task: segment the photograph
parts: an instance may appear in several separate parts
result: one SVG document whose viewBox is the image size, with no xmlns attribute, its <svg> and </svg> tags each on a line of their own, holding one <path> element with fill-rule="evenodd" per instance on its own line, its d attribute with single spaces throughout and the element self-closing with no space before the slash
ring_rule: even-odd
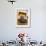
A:
<svg viewBox="0 0 46 46">
<path fill-rule="evenodd" d="M 30 10 L 29 8 L 20 8 L 16 9 L 16 27 L 30 27 L 30 24 L 31 20 L 30 22 L 31 17 Z"/>
</svg>

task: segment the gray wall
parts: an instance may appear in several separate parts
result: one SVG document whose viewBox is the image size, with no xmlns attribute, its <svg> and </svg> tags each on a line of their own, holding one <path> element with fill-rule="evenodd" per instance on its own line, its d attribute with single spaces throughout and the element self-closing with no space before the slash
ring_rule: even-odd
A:
<svg viewBox="0 0 46 46">
<path fill-rule="evenodd" d="M 25 32 L 31 35 L 31 38 L 37 40 L 38 41 L 42 40 L 46 40 L 46 18 L 45 14 L 46 16 L 45 10 L 46 12 L 45 8 L 45 4 L 43 0 L 16 0 L 16 4 L 15 2 L 13 6 L 11 3 L 7 2 L 7 0 L 0 0 L 0 40 L 12 40 L 10 39 L 15 40 L 15 38 L 16 38 L 18 33 L 21 32 Z M 27 29 L 23 28 L 16 28 L 15 25 L 15 16 L 16 8 L 31 8 L 31 19 L 32 17 L 31 26 L 33 28 L 25 28 Z"/>
</svg>

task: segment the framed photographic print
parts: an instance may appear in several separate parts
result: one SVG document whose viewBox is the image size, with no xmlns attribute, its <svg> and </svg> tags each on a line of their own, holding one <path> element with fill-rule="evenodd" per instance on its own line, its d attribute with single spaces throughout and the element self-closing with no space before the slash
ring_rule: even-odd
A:
<svg viewBox="0 0 46 46">
<path fill-rule="evenodd" d="M 29 8 L 17 8 L 16 11 L 16 27 L 30 27 L 30 23 L 31 25 L 30 21 L 31 23 L 31 14 L 29 13 L 31 13 Z"/>
</svg>

